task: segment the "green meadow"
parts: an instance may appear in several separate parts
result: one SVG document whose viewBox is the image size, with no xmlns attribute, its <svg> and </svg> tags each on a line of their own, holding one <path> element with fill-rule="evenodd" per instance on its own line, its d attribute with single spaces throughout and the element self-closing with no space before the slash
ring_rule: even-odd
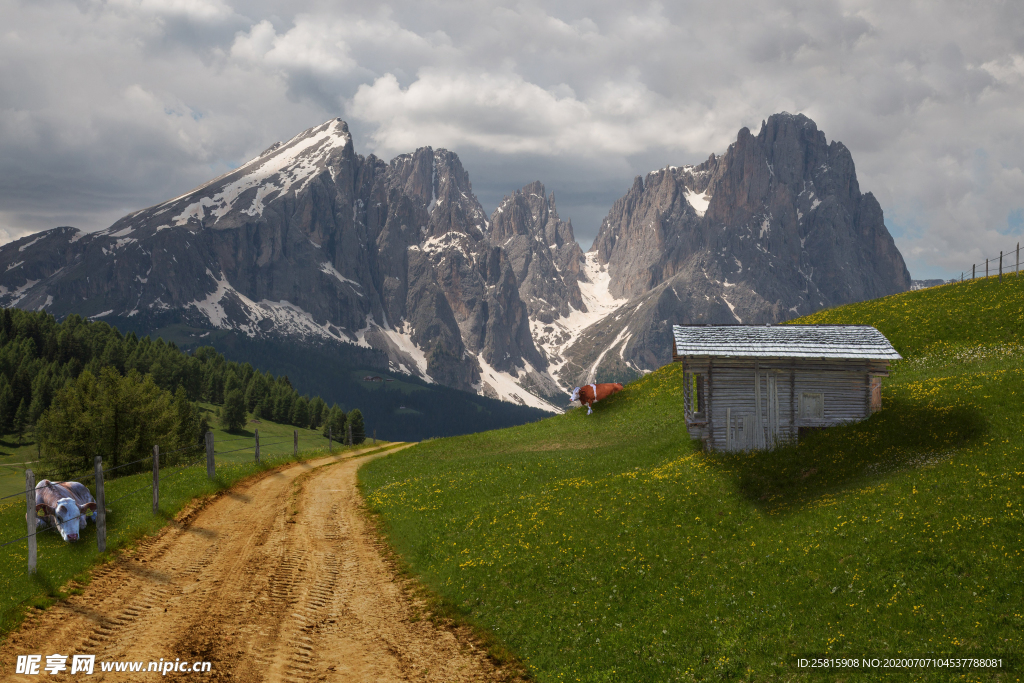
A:
<svg viewBox="0 0 1024 683">
<path fill-rule="evenodd" d="M 886 334 L 903 356 L 883 384 L 883 409 L 864 422 L 817 432 L 796 445 L 745 454 L 704 453 L 689 439 L 682 422 L 682 378 L 679 365 L 669 365 L 630 384 L 587 417 L 582 409 L 521 427 L 430 441 L 369 463 L 360 470 L 360 486 L 393 549 L 430 594 L 434 614 L 473 624 L 492 641 L 495 653 L 512 652 L 538 681 L 861 680 L 878 675 L 858 667 L 852 672 L 800 670 L 797 659 L 812 654 L 837 658 L 972 657 L 1001 658 L 1002 670 L 923 668 L 899 672 L 894 680 L 1019 680 L 1024 674 L 1024 345 L 1024 280 L 993 278 L 914 292 L 825 311 L 796 322 L 873 324 Z"/>
<path fill-rule="evenodd" d="M 107 516 L 107 552 L 99 553 L 96 542 L 96 526 L 91 522 L 77 543 L 65 543 L 56 531 L 46 531 L 37 536 L 37 574 L 27 575 L 27 545 L 24 539 L 0 548 L 0 637 L 21 622 L 26 607 L 44 607 L 65 596 L 69 580 L 88 583 L 88 569 L 112 558 L 118 550 L 130 546 L 143 536 L 156 533 L 193 499 L 223 490 L 244 478 L 294 460 L 304 460 L 322 456 L 327 452 L 328 442 L 317 430 L 299 429 L 299 454 L 293 455 L 294 427 L 264 420 L 257 424 L 252 422 L 241 432 L 228 433 L 214 426 L 216 477 L 212 481 L 206 477 L 205 448 L 197 448 L 190 462 L 182 466 L 161 468 L 160 477 L 160 504 L 157 514 L 152 513 L 152 471 L 106 480 L 105 485 Z M 0 500 L 0 546 L 27 534 L 24 495 Z M 355 447 L 341 446 L 335 440 L 332 452 L 339 454 L 374 448 L 370 442 Z M 261 463 L 254 462 L 254 428 L 260 429 Z M 24 490 L 24 474 L 15 482 L 15 491 Z M 213 412 L 210 404 L 200 404 L 202 410 Z M 34 452 L 34 447 L 23 446 L 23 450 Z M 95 490 L 90 478 L 86 483 Z"/>
</svg>

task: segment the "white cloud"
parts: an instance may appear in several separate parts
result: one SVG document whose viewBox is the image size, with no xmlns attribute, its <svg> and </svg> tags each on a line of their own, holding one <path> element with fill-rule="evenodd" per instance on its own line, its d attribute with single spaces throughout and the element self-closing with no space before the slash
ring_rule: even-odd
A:
<svg viewBox="0 0 1024 683">
<path fill-rule="evenodd" d="M 126 12 L 145 15 L 182 18 L 197 22 L 218 22 L 230 18 L 235 13 L 228 5 L 218 0 L 107 0 L 107 6 Z"/>
<path fill-rule="evenodd" d="M 639 82 L 608 82 L 586 99 L 578 99 L 570 85 L 561 83 L 545 89 L 515 74 L 447 72 L 425 68 L 411 85 L 403 89 L 391 73 L 358 88 L 349 110 L 352 117 L 370 123 L 374 130 L 371 136 L 379 152 L 394 153 L 429 144 L 456 150 L 469 146 L 499 154 L 575 155 L 583 158 L 601 155 L 634 155 L 655 149 L 679 151 L 705 143 L 713 132 L 705 114 L 667 100 Z"/>
<path fill-rule="evenodd" d="M 974 5 L 946 0 L 918 6 L 874 0 L 675 3 L 568 2 L 470 3 L 397 2 L 327 4 L 305 0 L 271 7 L 239 0 L 85 0 L 40 3 L 0 0 L 0 226 L 10 237 L 60 222 L 95 229 L 121 214 L 176 195 L 309 126 L 340 114 L 350 120 L 358 151 L 389 155 L 428 145 L 448 147 L 464 158 L 477 191 L 493 199 L 537 178 L 558 195 L 561 214 L 572 217 L 585 248 L 596 230 L 601 211 L 625 191 L 635 175 L 666 164 L 690 163 L 724 151 L 741 126 L 755 127 L 776 111 L 803 112 L 852 150 L 862 190 L 875 192 L 915 275 L 959 273 L 977 255 L 991 256 L 1020 235 L 1019 220 L 1007 220 L 1023 208 L 1024 133 L 1019 124 L 1024 95 L 1024 12 L 1017 3 Z"/>
<path fill-rule="evenodd" d="M 282 34 L 278 35 L 270 21 L 264 20 L 251 27 L 248 33 L 238 33 L 230 51 L 232 57 L 250 63 L 263 63 L 271 67 L 287 71 L 299 69 L 328 74 L 342 74 L 350 72 L 357 67 L 357 63 L 349 54 L 348 46 L 340 37 L 334 26 L 309 17 L 300 17 L 293 28 Z"/>
</svg>

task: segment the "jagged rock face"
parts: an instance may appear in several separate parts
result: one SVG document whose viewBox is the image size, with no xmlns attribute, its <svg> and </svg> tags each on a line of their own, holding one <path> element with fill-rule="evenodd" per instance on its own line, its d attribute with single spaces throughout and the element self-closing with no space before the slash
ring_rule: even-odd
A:
<svg viewBox="0 0 1024 683">
<path fill-rule="evenodd" d="M 355 154 L 346 123 L 334 119 L 274 146 L 243 166 L 171 201 L 131 214 L 104 231 L 86 235 L 73 228 L 59 228 L 0 247 L 0 262 L 8 266 L 0 278 L 0 304 L 47 310 L 60 318 L 72 312 L 113 322 L 131 318 L 135 328 L 143 318 L 153 330 L 172 323 L 242 331 L 251 336 L 323 337 L 386 351 L 392 366 L 451 386 L 541 405 L 512 381 L 524 371 L 538 376 L 517 382 L 531 387 L 546 377 L 546 363 L 531 340 L 528 311 L 518 294 L 518 282 L 506 254 L 487 239 L 487 220 L 456 154 L 424 147 L 386 163 L 372 155 L 365 158 Z"/>
<path fill-rule="evenodd" d="M 703 239 L 703 217 L 707 203 L 705 196 L 724 168 L 719 159 L 712 155 L 709 159 L 698 166 L 670 167 L 649 174 L 646 179 L 637 177 L 625 196 L 616 201 L 603 223 L 591 250 L 597 252 L 600 263 L 608 265 L 611 278 L 610 291 L 615 297 L 630 299 L 646 292 L 676 273 L 686 255 L 699 249 Z"/>
<path fill-rule="evenodd" d="M 6 297 L 3 304 L 45 309 L 60 317 L 74 312 L 93 317 L 131 317 L 177 311 L 189 320 L 231 326 L 254 334 L 294 322 L 309 333 L 309 324 L 298 324 L 295 307 L 300 300 L 311 319 L 325 320 L 324 336 L 338 336 L 342 330 L 358 330 L 375 303 L 359 283 L 371 280 L 365 230 L 353 220 L 352 186 L 360 161 L 354 154 L 346 124 L 333 120 L 274 147 L 238 169 L 171 201 L 131 214 L 100 233 L 84 234 L 70 228 L 53 230 L 2 247 L 0 259 L 11 262 L 14 250 L 25 256 L 27 267 L 39 269 L 36 284 L 16 297 Z M 24 274 L 13 268 L 3 274 L 14 283 Z"/>
<path fill-rule="evenodd" d="M 238 169 L 168 202 L 131 214 L 98 234 L 61 227 L 0 247 L 0 305 L 47 310 L 59 317 L 75 313 L 154 331 L 175 322 L 199 328 L 235 329 L 252 336 L 317 337 L 349 342 L 386 352 L 392 367 L 452 386 L 541 407 L 566 387 L 596 380 L 623 379 L 670 362 L 672 323 L 777 322 L 830 306 L 907 290 L 911 280 L 872 194 L 860 192 L 850 152 L 839 142 L 828 143 L 812 121 L 801 115 L 777 114 L 765 121 L 756 137 L 744 128 L 725 154 L 695 166 L 667 167 L 639 179 L 612 208 L 586 256 L 540 182 L 533 183 L 505 198 L 488 222 L 456 154 L 424 147 L 388 162 L 355 154 L 346 123 L 334 119 L 274 146 Z"/>
<path fill-rule="evenodd" d="M 836 305 L 908 290 L 911 276 L 886 227 L 880 207 L 872 194 L 860 192 L 850 151 L 838 141 L 830 143 L 806 116 L 782 113 L 769 117 L 755 137 L 745 127 L 723 157 L 712 157 L 699 166 L 664 169 L 635 180 L 632 188 L 612 207 L 592 248 L 600 264 L 608 264 L 610 294 L 630 301 L 623 309 L 582 334 L 565 353 L 568 360 L 559 377 L 567 383 L 655 368 L 671 360 L 670 325 L 693 323 L 774 323 Z"/>
<path fill-rule="evenodd" d="M 571 223 L 559 218 L 553 193 L 546 198 L 544 185 L 537 181 L 504 198 L 492 215 L 490 237 L 493 244 L 500 245 L 508 257 L 519 285 L 519 295 L 526 305 L 531 319 L 548 325 L 556 318 L 570 315 L 570 308 L 587 311 L 577 283 L 586 277 L 583 271 L 584 255 L 575 239 Z"/>
</svg>

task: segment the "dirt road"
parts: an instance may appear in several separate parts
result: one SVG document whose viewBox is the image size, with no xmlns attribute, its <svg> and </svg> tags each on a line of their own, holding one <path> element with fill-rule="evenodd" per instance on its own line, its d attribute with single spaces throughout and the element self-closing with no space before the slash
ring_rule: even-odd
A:
<svg viewBox="0 0 1024 683">
<path fill-rule="evenodd" d="M 384 559 L 361 513 L 355 473 L 368 456 L 344 460 L 329 458 L 293 465 L 232 489 L 116 561 L 97 570 L 85 593 L 32 616 L 0 649 L 0 660 L 8 673 L 18 654 L 44 654 L 82 654 L 95 654 L 97 661 L 203 660 L 213 662 L 210 674 L 167 674 L 168 679 L 235 681 L 492 681 L 506 678 L 470 639 L 417 618 L 418 609 Z M 97 673 L 92 676 L 74 676 L 86 680 L 158 680 L 156 673 Z M 12 680 L 37 680 L 38 676 L 11 676 Z M 42 673 L 49 681 L 65 678 Z"/>
</svg>

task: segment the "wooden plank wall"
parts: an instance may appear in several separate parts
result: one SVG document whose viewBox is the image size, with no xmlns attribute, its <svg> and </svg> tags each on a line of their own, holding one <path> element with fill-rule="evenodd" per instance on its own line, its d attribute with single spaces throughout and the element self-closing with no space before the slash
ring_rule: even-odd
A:
<svg viewBox="0 0 1024 683">
<path fill-rule="evenodd" d="M 708 359 L 684 359 L 684 371 L 703 373 L 707 379 L 705 391 L 708 440 L 711 448 L 739 450 L 771 447 L 772 436 L 781 441 L 796 439 L 800 427 L 818 427 L 862 420 L 870 414 L 872 405 L 872 377 L 887 374 L 885 361 L 785 359 L 721 358 Z M 824 413 L 822 419 L 803 419 L 799 418 L 801 393 L 822 393 L 824 402 Z M 760 379 L 761 437 L 757 435 L 757 396 L 755 390 L 755 368 Z M 689 431 L 694 438 L 699 438 L 704 430 L 703 425 L 694 424 Z M 727 435 L 727 417 L 732 420 L 732 433 Z M 774 384 L 775 394 L 770 394 L 770 384 Z"/>
</svg>

